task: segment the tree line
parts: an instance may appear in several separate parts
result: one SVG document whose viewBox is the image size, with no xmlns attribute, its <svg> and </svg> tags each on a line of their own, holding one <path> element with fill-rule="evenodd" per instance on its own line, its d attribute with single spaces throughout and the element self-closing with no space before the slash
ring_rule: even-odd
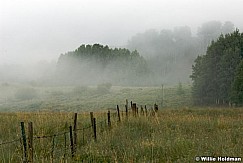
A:
<svg viewBox="0 0 243 163">
<path fill-rule="evenodd" d="M 211 42 L 211 45 L 207 48 L 206 55 L 201 55 L 196 58 L 195 63 L 192 67 L 192 72 L 191 79 L 193 80 L 193 84 L 192 91 L 195 104 L 202 105 L 232 105 L 243 106 L 243 33 L 240 33 L 237 28 L 235 31 L 229 34 L 222 35 L 216 40 Z"/>
<path fill-rule="evenodd" d="M 135 50 L 131 52 L 127 49 L 123 48 L 114 48 L 114 49 L 98 44 L 93 45 L 82 45 L 74 51 L 67 52 L 66 54 L 61 54 L 58 60 L 57 66 L 57 70 L 59 77 L 63 81 L 70 83 L 89 84 L 95 84 L 105 82 L 115 83 L 121 85 L 139 85 L 139 81 L 150 73 L 146 62 L 144 58 Z"/>
<path fill-rule="evenodd" d="M 196 58 L 198 54 L 205 54 L 207 48 L 210 44 L 212 40 L 216 39 L 222 34 L 230 33 L 234 31 L 234 23 L 227 21 L 223 23 L 219 21 L 210 21 L 204 23 L 200 26 L 195 34 L 191 30 L 190 26 L 184 26 L 176 27 L 173 29 L 163 29 L 159 31 L 151 29 L 144 32 L 145 33 L 140 33 L 132 37 L 128 42 L 127 48 L 132 50 L 137 49 L 142 56 L 144 56 L 148 63 L 150 70 L 156 75 L 153 80 L 155 84 L 160 85 L 161 83 L 168 84 L 176 84 L 179 82 L 185 83 L 186 82 L 191 82 L 189 76 L 191 73 L 191 66 Z"/>
</svg>

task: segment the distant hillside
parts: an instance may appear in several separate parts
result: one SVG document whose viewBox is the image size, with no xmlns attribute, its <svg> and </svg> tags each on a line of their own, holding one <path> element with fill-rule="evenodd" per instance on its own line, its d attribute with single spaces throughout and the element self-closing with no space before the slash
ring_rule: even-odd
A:
<svg viewBox="0 0 243 163">
<path fill-rule="evenodd" d="M 91 84 L 95 85 L 99 83 L 103 83 L 108 82 L 114 85 L 143 85 L 149 82 L 145 77 L 148 77 L 149 71 L 147 64 L 144 58 L 140 56 L 136 50 L 131 52 L 127 49 L 115 48 L 114 49 L 98 44 L 92 45 L 82 45 L 77 49 L 73 51 L 68 52 L 65 54 L 61 54 L 58 60 L 57 67 L 57 79 L 61 82 L 67 84 Z"/>
</svg>

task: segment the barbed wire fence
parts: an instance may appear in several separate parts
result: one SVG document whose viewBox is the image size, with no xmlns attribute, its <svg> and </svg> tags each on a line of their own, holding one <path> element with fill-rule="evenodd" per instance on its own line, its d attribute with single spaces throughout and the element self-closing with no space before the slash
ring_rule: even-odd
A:
<svg viewBox="0 0 243 163">
<path fill-rule="evenodd" d="M 127 100 L 126 99 L 125 111 L 120 111 L 118 104 L 111 114 L 110 110 L 104 115 L 103 120 L 98 121 L 94 116 L 93 112 L 90 112 L 90 124 L 84 126 L 80 128 L 77 127 L 77 120 L 78 114 L 74 112 L 73 119 L 73 125 L 68 126 L 66 122 L 65 126 L 66 130 L 61 132 L 57 132 L 53 134 L 47 135 L 41 135 L 33 136 L 33 127 L 32 122 L 28 122 L 28 127 L 25 127 L 25 123 L 21 121 L 21 137 L 12 140 L 6 141 L 0 141 L 0 146 L 4 151 L 5 147 L 3 146 L 14 145 L 16 149 L 13 155 L 18 155 L 18 159 L 25 163 L 30 162 L 34 162 L 34 160 L 40 158 L 44 161 L 51 160 L 52 163 L 56 159 L 60 159 L 64 161 L 75 156 L 78 146 L 84 146 L 93 140 L 93 141 L 97 142 L 97 129 L 99 130 L 99 134 L 107 130 L 110 130 L 113 122 L 114 123 L 118 124 L 122 121 L 121 117 L 125 117 L 126 120 L 128 117 L 149 116 L 154 116 L 158 109 L 158 105 L 154 104 L 154 106 L 149 108 L 145 105 L 136 104 L 131 101 L 130 108 Z M 22 153 L 20 157 L 19 155 L 20 151 Z M 136 106 L 140 106 L 140 113 L 139 111 L 139 107 Z M 25 129 L 27 128 L 27 135 Z"/>
</svg>

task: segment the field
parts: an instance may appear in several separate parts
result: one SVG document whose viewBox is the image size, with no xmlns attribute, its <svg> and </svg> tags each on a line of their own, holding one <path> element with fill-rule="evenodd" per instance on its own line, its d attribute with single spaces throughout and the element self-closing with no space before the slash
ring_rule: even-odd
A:
<svg viewBox="0 0 243 163">
<path fill-rule="evenodd" d="M 26 85 L 10 84 L 2 84 L 0 87 L 0 111 L 70 111 L 76 111 L 81 112 L 94 111 L 107 110 L 107 108 L 113 108 L 117 105 L 124 106 L 125 99 L 131 100 L 135 102 L 139 105 L 146 105 L 149 107 L 153 106 L 155 102 L 161 107 L 171 107 L 176 108 L 184 106 L 192 106 L 191 96 L 191 92 L 190 85 L 185 85 L 180 89 L 178 85 L 174 86 L 164 86 L 164 89 L 162 91 L 162 87 L 125 87 L 113 86 L 109 89 L 104 86 L 94 86 L 90 87 L 84 86 L 74 86 L 50 87 Z"/>
<path fill-rule="evenodd" d="M 90 129 L 83 129 L 91 124 L 89 114 L 78 114 L 78 128 L 82 129 L 77 132 L 78 138 L 77 151 L 71 160 L 69 133 L 53 137 L 41 138 L 34 138 L 34 160 L 37 162 L 50 162 L 51 160 L 55 162 L 75 161 L 94 162 L 194 162 L 196 156 L 229 156 L 242 157 L 243 149 L 243 109 L 222 109 L 212 108 L 210 109 L 198 108 L 196 109 L 167 109 L 161 110 L 154 116 L 148 114 L 147 116 L 140 114 L 135 118 L 131 114 L 126 118 L 124 113 L 122 113 L 121 122 L 117 122 L 117 118 L 116 114 L 112 114 L 111 119 L 112 129 L 107 128 L 105 113 L 93 113 L 97 121 L 97 140 L 93 141 L 93 135 Z M 20 121 L 28 122 L 32 120 L 34 128 L 34 137 L 37 136 L 51 135 L 68 131 L 68 126 L 73 124 L 72 113 L 35 112 L 37 113 L 0 113 L 1 124 L 0 131 L 1 132 L 0 139 L 2 141 L 21 139 L 20 125 Z M 23 157 L 23 149 L 19 140 L 18 141 L 0 146 L 1 162 L 19 162 Z"/>
<path fill-rule="evenodd" d="M 193 107 L 191 99 L 190 86 L 183 86 L 165 87 L 163 91 L 161 87 L 113 87 L 109 89 L 101 87 L 49 87 L 14 85 L 5 84 L 0 87 L 1 91 L 0 120 L 0 162 L 19 162 L 23 161 L 24 155 L 23 140 L 20 126 L 20 122 L 25 122 L 25 130 L 27 137 L 27 142 L 29 141 L 28 126 L 28 122 L 33 122 L 33 156 L 34 162 L 160 162 L 195 162 L 195 156 L 219 156 L 242 157 L 243 149 L 243 108 L 208 108 Z M 74 112 L 78 112 L 77 127 L 77 142 L 76 151 L 72 157 L 71 147 L 70 126 L 74 127 L 74 121 L 73 116 Z M 125 99 L 131 100 L 137 103 L 139 110 L 138 115 L 134 116 L 131 112 L 129 100 L 129 113 L 126 117 L 125 108 Z M 96 119 L 97 139 L 95 140 L 89 111 L 93 111 Z M 107 110 L 111 110 L 111 128 L 108 127 Z M 155 103 L 159 104 L 159 110 L 155 115 L 151 109 Z M 118 120 L 118 115 L 116 111 L 116 105 L 120 106 L 121 123 Z M 143 105 L 144 113 L 139 109 Z M 145 112 L 145 104 L 147 107 L 147 115 Z M 27 144 L 27 152 L 29 148 Z"/>
</svg>

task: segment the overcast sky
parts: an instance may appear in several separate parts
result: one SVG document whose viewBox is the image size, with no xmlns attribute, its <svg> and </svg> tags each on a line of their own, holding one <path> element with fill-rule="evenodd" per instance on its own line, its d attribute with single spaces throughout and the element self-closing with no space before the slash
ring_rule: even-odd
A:
<svg viewBox="0 0 243 163">
<path fill-rule="evenodd" d="M 90 44 L 97 43 L 106 44 L 110 46 L 124 46 L 128 40 L 137 33 L 142 32 L 148 29 L 155 29 L 159 30 L 167 28 L 173 28 L 176 26 L 182 26 L 189 25 L 195 33 L 197 29 L 203 22 L 214 20 L 223 21 L 230 21 L 234 23 L 236 27 L 243 28 L 243 11 L 242 13 L 243 0 L 65 0 L 0 0 L 0 64 L 19 63 L 34 63 L 40 60 L 52 60 L 56 61 L 60 53 L 64 53 L 75 49 L 82 44 Z"/>
</svg>

